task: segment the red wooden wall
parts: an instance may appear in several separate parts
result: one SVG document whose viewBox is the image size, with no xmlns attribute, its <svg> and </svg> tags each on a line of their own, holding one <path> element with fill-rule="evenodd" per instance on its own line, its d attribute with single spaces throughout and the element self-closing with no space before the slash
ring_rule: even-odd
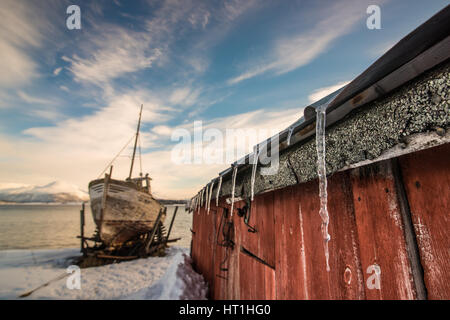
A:
<svg viewBox="0 0 450 320">
<path fill-rule="evenodd" d="M 317 180 L 258 195 L 251 204 L 250 225 L 255 227 L 258 232 L 250 233 L 242 218 L 235 213 L 227 219 L 234 222 L 233 250 L 220 246 L 220 242 L 223 238 L 220 227 L 224 208 L 230 208 L 222 198 L 217 208 L 213 199 L 209 215 L 203 207 L 194 213 L 192 255 L 196 270 L 204 275 L 210 286 L 210 296 L 214 299 L 415 299 L 419 298 L 417 285 L 424 285 L 428 299 L 450 299 L 450 285 L 448 225 L 450 203 L 450 144 L 399 157 L 397 161 L 389 160 L 335 174 L 328 179 L 330 225 L 329 260 L 331 270 L 327 273 L 320 226 L 318 188 Z M 374 283 L 373 265 L 381 270 L 379 288 L 369 287 L 367 283 Z M 405 224 L 413 225 L 411 238 L 417 242 L 408 243 Z M 411 259 L 415 252 L 419 258 L 416 264 Z M 250 256 L 242 252 L 241 246 L 254 255 Z M 245 202 L 236 202 L 236 207 L 243 207 Z"/>
</svg>

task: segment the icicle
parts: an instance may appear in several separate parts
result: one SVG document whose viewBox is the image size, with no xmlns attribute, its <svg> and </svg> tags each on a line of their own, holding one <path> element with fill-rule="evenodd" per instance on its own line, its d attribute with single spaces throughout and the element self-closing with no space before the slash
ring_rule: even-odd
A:
<svg viewBox="0 0 450 320">
<path fill-rule="evenodd" d="M 195 198 L 195 203 L 194 212 L 198 210 L 199 194 L 197 194 Z"/>
<path fill-rule="evenodd" d="M 296 127 L 292 126 L 290 127 L 289 128 L 287 140 L 287 144 L 289 147 L 291 138 L 294 128 Z"/>
<path fill-rule="evenodd" d="M 324 242 L 324 247 L 326 262 L 326 267 L 327 271 L 330 271 L 329 262 L 329 256 L 328 243 L 331 238 L 328 233 L 329 217 L 327 205 L 327 186 L 325 150 L 325 139 L 326 117 L 326 110 L 330 102 L 322 105 L 316 109 L 317 114 L 316 119 L 316 144 L 318 161 L 317 164 L 317 170 L 319 181 L 320 212 L 319 213 L 322 220 L 322 226 L 321 226 Z"/>
<path fill-rule="evenodd" d="M 209 192 L 209 197 L 208 199 L 207 212 L 209 216 L 210 208 L 210 204 L 212 196 L 212 193 L 214 185 L 214 180 L 211 184 Z"/>
<path fill-rule="evenodd" d="M 219 204 L 219 198 L 222 182 L 222 176 L 219 177 L 219 182 L 216 195 L 216 206 L 220 205 Z"/>
<path fill-rule="evenodd" d="M 209 185 L 206 185 L 205 190 L 205 211 L 208 211 L 208 205 L 209 193 L 210 189 Z"/>
<path fill-rule="evenodd" d="M 257 144 L 254 149 L 254 156 L 252 169 L 251 184 L 251 201 L 253 201 L 254 197 L 254 187 L 256 175 L 257 167 L 258 162 L 259 158 L 260 151 Z"/>
<path fill-rule="evenodd" d="M 237 165 L 233 167 L 232 182 L 232 189 L 231 206 L 231 218 L 233 215 L 234 204 L 235 194 L 235 187 L 237 172 Z"/>
<path fill-rule="evenodd" d="M 207 195 L 208 191 L 208 187 L 206 185 L 203 190 L 204 190 L 203 199 L 202 206 L 206 209 L 207 198 L 208 194 Z"/>
<path fill-rule="evenodd" d="M 208 211 L 208 202 L 209 196 L 210 186 L 208 185 L 206 185 L 205 190 L 205 211 Z"/>
<path fill-rule="evenodd" d="M 209 193 L 210 189 L 209 185 L 206 185 L 205 189 L 206 187 L 205 203 L 205 212 L 206 210 L 209 215 L 208 205 Z"/>
<path fill-rule="evenodd" d="M 200 205 L 200 209 L 203 205 L 204 201 L 203 202 L 204 197 L 204 193 L 205 189 L 203 188 L 201 191 Z"/>
</svg>

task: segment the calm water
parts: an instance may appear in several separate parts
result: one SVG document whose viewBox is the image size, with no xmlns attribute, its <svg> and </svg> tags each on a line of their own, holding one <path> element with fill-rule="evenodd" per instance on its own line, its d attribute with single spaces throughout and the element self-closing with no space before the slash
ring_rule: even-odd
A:
<svg viewBox="0 0 450 320">
<path fill-rule="evenodd" d="M 80 240 L 75 237 L 80 234 L 80 211 L 81 205 L 0 205 L 0 250 L 13 249 L 57 248 L 80 247 Z M 184 207 L 179 207 L 170 238 L 174 238 L 181 237 L 182 239 L 173 245 L 185 247 L 190 247 L 191 235 L 192 215 L 185 212 Z M 93 222 L 89 205 L 86 205 L 86 213 L 85 236 L 92 235 L 95 230 L 95 226 Z M 165 223 L 168 230 L 175 206 L 168 206 L 168 213 Z"/>
</svg>

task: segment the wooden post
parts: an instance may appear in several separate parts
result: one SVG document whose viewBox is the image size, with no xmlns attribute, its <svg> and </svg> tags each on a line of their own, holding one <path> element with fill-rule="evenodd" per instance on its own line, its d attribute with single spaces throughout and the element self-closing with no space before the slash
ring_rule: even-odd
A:
<svg viewBox="0 0 450 320">
<path fill-rule="evenodd" d="M 81 247 L 81 251 L 85 256 L 84 238 L 84 234 L 85 216 L 85 202 L 83 202 L 82 205 L 82 207 L 80 211 L 80 231 Z"/>
<path fill-rule="evenodd" d="M 174 211 L 168 231 L 166 238 L 166 242 L 168 241 L 171 231 L 176 215 L 177 214 L 178 206 L 175 206 L 175 211 Z"/>
</svg>

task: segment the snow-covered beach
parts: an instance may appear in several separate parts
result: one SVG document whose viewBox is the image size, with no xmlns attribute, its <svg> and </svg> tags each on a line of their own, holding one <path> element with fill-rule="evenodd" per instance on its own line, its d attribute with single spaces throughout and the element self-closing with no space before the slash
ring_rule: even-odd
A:
<svg viewBox="0 0 450 320">
<path fill-rule="evenodd" d="M 36 291 L 26 298 L 18 298 L 21 294 L 36 288 L 49 281 L 67 272 L 67 268 L 71 263 L 71 258 L 79 255 L 79 249 L 25 250 L 8 250 L 0 251 L 0 299 L 145 299 L 165 299 L 169 300 L 182 299 L 207 299 L 207 287 L 203 278 L 192 269 L 188 249 L 174 246 L 167 249 L 165 257 L 153 257 L 92 268 L 81 269 L 80 279 L 81 289 L 69 289 L 67 285 L 68 277 L 52 282 L 48 285 Z"/>
</svg>

